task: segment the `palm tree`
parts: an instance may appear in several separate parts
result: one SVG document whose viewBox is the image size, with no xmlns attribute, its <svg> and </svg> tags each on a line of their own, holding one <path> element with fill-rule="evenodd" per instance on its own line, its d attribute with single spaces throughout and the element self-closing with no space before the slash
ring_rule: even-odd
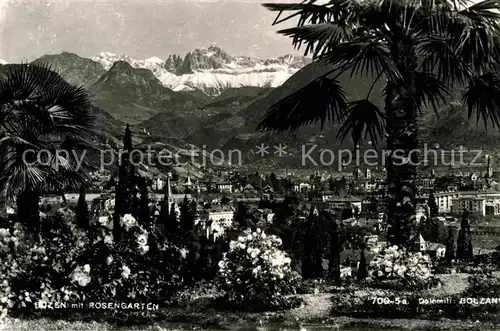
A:
<svg viewBox="0 0 500 331">
<path fill-rule="evenodd" d="M 499 0 L 485 0 L 471 5 L 470 1 L 424 0 L 331 0 L 325 4 L 316 4 L 316 0 L 312 0 L 294 4 L 263 4 L 269 10 L 279 12 L 274 25 L 295 18 L 298 25 L 278 32 L 291 38 L 296 49 L 305 46 L 305 55 L 312 55 L 313 64 L 321 67 L 321 73 L 304 86 L 270 107 L 259 125 L 260 130 L 295 130 L 304 125 L 320 122 L 322 129 L 326 121 L 339 123 L 338 138 L 351 137 L 356 146 L 368 138 L 375 144 L 384 136 L 388 155 L 384 160 L 387 171 L 388 193 L 387 213 L 391 231 L 389 235 L 393 244 L 404 244 L 410 235 L 408 221 L 415 209 L 415 187 L 416 167 L 419 160 L 417 153 L 411 152 L 418 148 L 417 117 L 425 110 L 432 107 L 436 113 L 439 106 L 450 101 L 447 97 L 457 92 L 457 87 L 464 89 L 463 102 L 470 118 L 474 113 L 479 121 L 499 126 L 500 80 L 496 71 L 500 47 Z M 349 102 L 339 80 L 340 75 L 351 77 L 361 77 L 370 82 L 365 98 Z M 375 85 L 383 86 L 379 96 L 383 97 L 384 110 L 371 101 L 376 91 Z M 283 13 L 289 14 L 281 19 Z"/>
<path fill-rule="evenodd" d="M 84 159 L 91 146 L 85 142 L 91 137 L 94 118 L 90 110 L 91 104 L 85 89 L 68 84 L 59 74 L 51 70 L 49 66 L 41 64 L 20 64 L 9 67 L 0 83 L 0 186 L 2 193 L 8 200 L 17 202 L 17 219 L 38 234 L 40 224 L 38 204 L 41 194 L 45 192 L 60 192 L 68 188 L 76 189 L 87 180 L 84 169 L 88 165 Z"/>
</svg>

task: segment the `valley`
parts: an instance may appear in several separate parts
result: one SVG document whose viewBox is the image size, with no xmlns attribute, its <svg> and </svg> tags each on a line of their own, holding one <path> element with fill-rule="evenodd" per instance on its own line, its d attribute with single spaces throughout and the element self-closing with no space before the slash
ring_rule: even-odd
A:
<svg viewBox="0 0 500 331">
<path fill-rule="evenodd" d="M 131 125 L 137 143 L 148 142 L 174 142 L 172 146 L 191 144 L 207 150 L 241 150 L 244 160 L 244 165 L 250 168 L 301 167 L 300 156 L 302 145 L 306 144 L 334 150 L 355 148 L 348 138 L 344 143 L 336 137 L 340 126 L 327 123 L 322 128 L 320 123 L 285 133 L 257 131 L 258 123 L 267 110 L 281 99 L 298 91 L 308 83 L 325 73 L 329 69 L 318 63 L 310 63 L 309 59 L 293 55 L 286 55 L 273 59 L 255 59 L 243 56 L 232 56 L 216 46 L 206 48 L 194 50 L 184 56 L 170 55 L 163 60 L 158 57 L 141 60 L 133 59 L 127 56 L 104 52 L 90 59 L 66 52 L 42 56 L 33 62 L 48 64 L 70 83 L 83 86 L 89 90 L 93 101 L 93 111 L 97 119 L 96 139 L 105 147 L 120 142 L 126 123 Z M 461 146 L 484 149 L 491 153 L 497 152 L 499 133 L 467 117 L 460 104 L 450 97 L 450 106 L 439 109 L 437 114 L 431 109 L 424 109 L 424 115 L 420 119 L 421 140 L 444 149 L 457 148 Z M 366 98 L 365 92 L 370 89 L 371 80 L 355 79 L 345 75 L 338 78 L 350 101 Z M 264 144 L 271 146 L 281 144 L 287 147 L 287 154 L 279 157 L 272 153 L 265 155 L 255 155 L 255 147 Z M 383 109 L 380 93 L 382 85 L 377 83 L 368 99 Z M 0 75 L 4 69 L 11 64 L 0 64 Z M 372 144 L 368 142 L 361 148 L 372 148 Z"/>
</svg>

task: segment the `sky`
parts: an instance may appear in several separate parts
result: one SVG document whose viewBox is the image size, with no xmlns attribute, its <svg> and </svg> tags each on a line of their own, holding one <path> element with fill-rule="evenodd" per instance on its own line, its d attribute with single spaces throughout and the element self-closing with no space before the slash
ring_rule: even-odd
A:
<svg viewBox="0 0 500 331">
<path fill-rule="evenodd" d="M 84 57 L 91 57 L 103 52 L 123 53 L 137 59 L 142 59 L 154 56 L 165 58 L 170 54 L 182 55 L 197 48 L 217 45 L 232 55 L 245 55 L 263 58 L 275 57 L 295 52 L 289 38 L 276 34 L 277 30 L 292 26 L 293 23 L 271 26 L 276 14 L 264 9 L 258 0 L 90 0 L 0 0 L 0 58 L 8 62 L 30 61 L 45 54 L 55 54 L 64 51 L 75 53 Z"/>
</svg>

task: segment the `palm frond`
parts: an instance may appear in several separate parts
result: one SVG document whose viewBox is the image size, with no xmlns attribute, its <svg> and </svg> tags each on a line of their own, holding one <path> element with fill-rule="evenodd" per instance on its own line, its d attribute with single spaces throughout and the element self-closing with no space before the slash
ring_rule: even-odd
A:
<svg viewBox="0 0 500 331">
<path fill-rule="evenodd" d="M 52 173 L 47 176 L 45 181 L 43 189 L 47 191 L 51 191 L 74 190 L 78 190 L 82 184 L 87 183 L 89 179 L 88 175 L 82 171 L 78 171 L 63 169 L 61 169 L 61 173 L 60 175 Z"/>
<path fill-rule="evenodd" d="M 336 79 L 324 77 L 320 77 L 299 90 L 278 102 L 271 107 L 263 118 L 258 126 L 259 130 L 275 130 L 282 131 L 289 130 L 293 131 L 303 126 L 315 123 L 320 122 L 322 129 L 326 121 L 335 121 L 341 113 L 347 109 L 346 95 Z"/>
<path fill-rule="evenodd" d="M 472 65 L 475 70 L 479 70 L 492 61 L 496 61 L 500 51 L 500 11 L 499 0 L 487 0 L 471 5 L 470 2 L 464 1 L 454 4 L 450 2 L 439 6 L 434 6 L 432 11 L 420 11 L 418 14 L 418 22 L 414 27 L 416 34 L 422 34 L 426 37 L 432 36 L 438 38 L 442 38 L 447 40 L 447 44 L 465 64 Z"/>
<path fill-rule="evenodd" d="M 491 21 L 495 21 L 500 19 L 500 1 L 496 0 L 485 0 L 472 4 L 471 4 L 457 13 L 461 16 L 466 17 L 472 21 L 478 23 L 491 23 Z"/>
<path fill-rule="evenodd" d="M 368 76 L 373 77 L 377 76 L 381 73 L 390 80 L 397 81 L 401 80 L 401 75 L 390 55 L 390 53 L 386 45 L 380 42 L 379 37 L 367 37 L 366 40 L 359 39 L 355 41 L 341 44 L 333 48 L 327 53 L 320 57 L 320 61 L 342 67 L 344 71 L 351 70 L 351 76 Z"/>
<path fill-rule="evenodd" d="M 437 75 L 438 79 L 449 85 L 456 84 L 456 83 L 463 84 L 468 80 L 471 74 L 470 69 L 462 59 L 456 54 L 454 49 L 450 43 L 449 39 L 432 36 L 419 40 L 416 49 L 418 57 L 423 59 L 420 68 L 420 72 L 428 72 Z"/>
<path fill-rule="evenodd" d="M 471 118 L 474 112 L 476 113 L 476 122 L 478 123 L 482 118 L 486 130 L 488 122 L 491 122 L 494 127 L 500 128 L 500 77 L 495 73 L 488 73 L 472 78 L 463 96 L 463 102 L 467 105 L 469 118 Z"/>
<path fill-rule="evenodd" d="M 421 2 L 421 6 L 417 6 L 416 11 L 416 15 L 414 29 L 418 32 L 424 33 L 428 35 L 441 35 L 446 34 L 451 24 L 457 17 L 460 10 L 468 6 L 467 0 L 426 0 Z"/>
<path fill-rule="evenodd" d="M 0 96 L 1 116 L 3 120 L 0 124 L 1 176 L 0 183 L 2 190 L 9 190 L 8 195 L 15 195 L 25 190 L 32 189 L 39 190 L 46 184 L 49 177 L 64 176 L 65 172 L 77 170 L 73 161 L 56 152 L 71 151 L 80 155 L 90 147 L 86 143 L 92 134 L 94 121 L 89 95 L 84 88 L 74 86 L 68 83 L 57 73 L 51 70 L 51 66 L 44 64 L 22 64 L 13 66 L 0 81 Z M 41 162 L 29 163 L 24 162 L 22 154 L 28 150 L 38 152 L 43 151 L 40 158 Z M 66 182 L 65 178 L 60 178 L 60 182 Z"/>
<path fill-rule="evenodd" d="M 302 26 L 308 23 L 313 24 L 325 23 L 333 20 L 337 20 L 342 16 L 348 13 L 349 9 L 352 4 L 352 1 L 346 0 L 332 0 L 327 4 L 322 4 L 320 5 L 316 4 L 317 0 L 307 0 L 300 3 L 268 3 L 262 4 L 267 10 L 279 12 L 273 24 L 274 25 L 287 21 L 298 16 L 297 26 Z M 285 17 L 280 19 L 282 12 L 295 12 Z"/>
<path fill-rule="evenodd" d="M 306 56 L 313 53 L 313 59 L 340 43 L 348 41 L 353 37 L 353 31 L 352 27 L 342 22 L 334 22 L 332 23 L 327 23 L 321 24 L 300 26 L 283 30 L 279 30 L 278 33 L 288 36 L 293 37 L 293 46 L 299 50 L 303 43 L 306 43 L 306 48 L 304 54 Z"/>
<path fill-rule="evenodd" d="M 444 82 L 440 80 L 438 76 L 431 73 L 423 72 L 415 72 L 415 87 L 417 95 L 420 111 L 422 106 L 426 107 L 431 106 L 438 117 L 438 107 L 443 104 L 446 104 L 447 99 L 446 98 L 449 94 L 449 90 Z"/>
<path fill-rule="evenodd" d="M 351 137 L 355 145 L 357 145 L 364 139 L 369 138 L 375 146 L 376 146 L 380 138 L 383 137 L 384 129 L 384 115 L 377 106 L 368 100 L 366 99 L 352 102 L 349 103 L 349 108 L 344 114 L 343 123 L 337 135 L 340 139 L 344 140 L 349 136 Z"/>
</svg>

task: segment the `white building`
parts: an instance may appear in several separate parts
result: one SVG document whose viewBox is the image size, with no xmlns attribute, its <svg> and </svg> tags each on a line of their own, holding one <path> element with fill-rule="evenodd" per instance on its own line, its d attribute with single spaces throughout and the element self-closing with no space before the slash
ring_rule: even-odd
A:
<svg viewBox="0 0 500 331">
<path fill-rule="evenodd" d="M 480 215 L 486 215 L 486 199 L 483 197 L 472 197 L 464 196 L 462 197 L 453 198 L 452 201 L 451 212 L 454 214 L 460 214 L 467 210 L 470 214 Z"/>
<path fill-rule="evenodd" d="M 196 223 L 201 222 L 203 226 L 203 228 L 206 232 L 207 238 L 213 234 L 215 239 L 219 236 L 223 234 L 226 230 L 232 226 L 233 222 L 234 215 L 234 211 L 230 209 L 212 209 L 204 212 L 202 216 Z"/>
<path fill-rule="evenodd" d="M 480 215 L 500 215 L 500 192 L 494 191 L 455 191 L 451 192 L 439 192 L 435 194 L 436 202 L 438 206 L 438 211 L 441 213 L 452 213 L 461 214 L 464 210 Z"/>
<path fill-rule="evenodd" d="M 341 210 L 351 208 L 360 211 L 362 210 L 362 199 L 354 196 L 341 196 L 337 195 L 329 191 L 325 191 L 321 196 L 321 201 L 328 204 L 329 208 L 336 210 Z"/>
<path fill-rule="evenodd" d="M 218 183 L 217 186 L 218 191 L 222 193 L 224 192 L 227 193 L 232 193 L 233 191 L 233 185 L 231 183 L 225 182 L 221 182 L 223 183 Z"/>
<path fill-rule="evenodd" d="M 307 191 L 312 190 L 316 187 L 315 186 L 308 183 L 301 182 L 303 183 L 295 184 L 294 187 L 294 191 L 299 192 Z"/>
</svg>

